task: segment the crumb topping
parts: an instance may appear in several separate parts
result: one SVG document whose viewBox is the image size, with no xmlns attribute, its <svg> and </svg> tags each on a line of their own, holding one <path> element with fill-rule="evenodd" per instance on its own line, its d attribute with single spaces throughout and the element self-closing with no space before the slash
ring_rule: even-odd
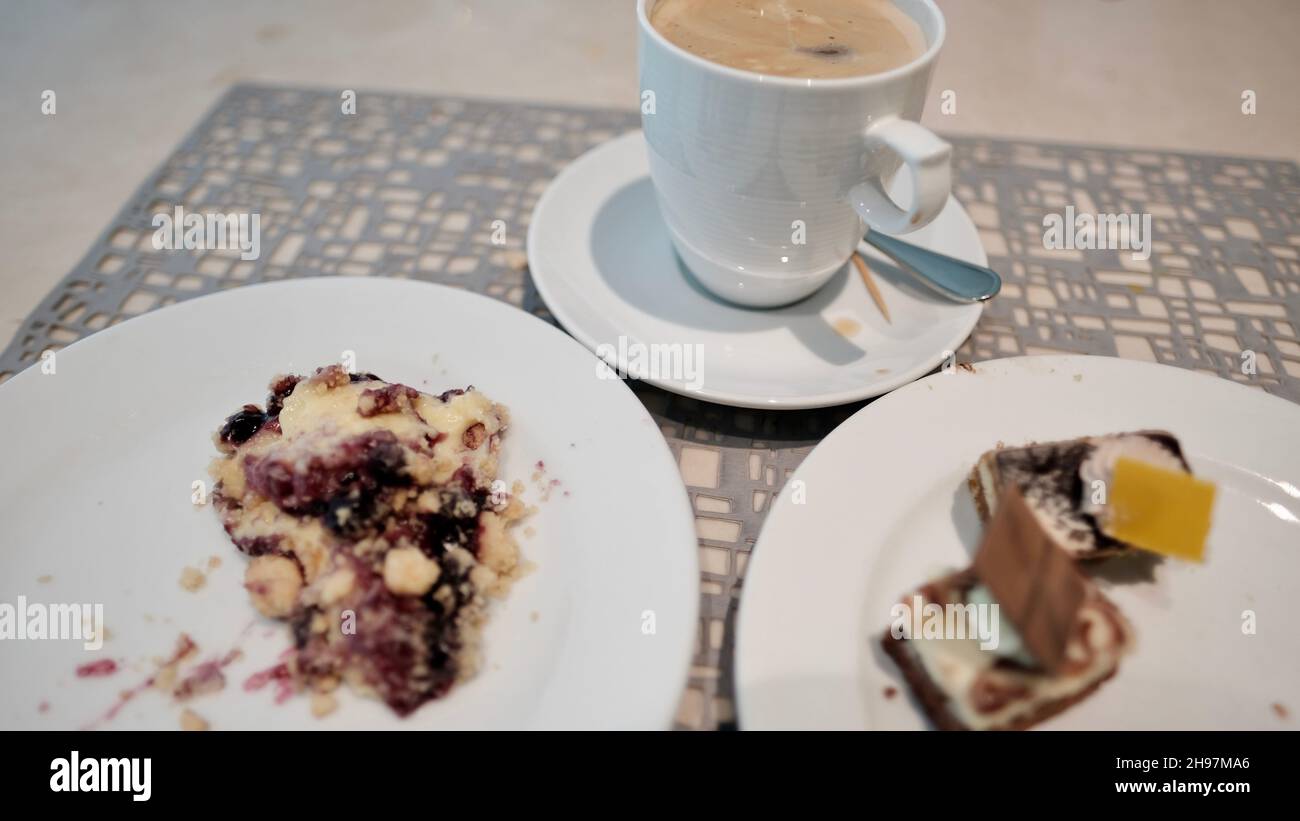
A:
<svg viewBox="0 0 1300 821">
<path fill-rule="evenodd" d="M 270 618 L 285 618 L 293 612 L 302 588 L 302 579 L 296 562 L 289 558 L 278 555 L 263 555 L 252 558 L 245 574 L 245 586 L 255 607 L 261 614 Z"/>
<path fill-rule="evenodd" d="M 426 556 L 419 548 L 412 546 L 406 546 L 389 550 L 385 557 L 383 575 L 385 585 L 394 595 L 421 596 L 429 592 L 442 573 L 439 564 Z"/>
</svg>

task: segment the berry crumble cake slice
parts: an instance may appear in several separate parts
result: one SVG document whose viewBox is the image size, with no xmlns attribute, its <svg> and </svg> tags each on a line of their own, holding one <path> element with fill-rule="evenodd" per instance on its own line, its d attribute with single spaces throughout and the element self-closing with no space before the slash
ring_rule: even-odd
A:
<svg viewBox="0 0 1300 821">
<path fill-rule="evenodd" d="M 290 623 L 296 648 L 290 667 L 300 685 L 325 693 L 343 683 L 380 698 L 404 716 L 476 672 L 487 598 L 503 596 L 521 569 L 518 547 L 508 527 L 525 513 L 517 497 L 494 491 L 501 439 L 507 427 L 507 410 L 471 387 L 436 396 L 331 365 L 309 377 L 281 376 L 272 381 L 265 409 L 248 404 L 227 419 L 214 438 L 221 455 L 212 464 L 214 506 L 236 547 L 250 557 L 244 583 L 258 612 Z"/>
</svg>

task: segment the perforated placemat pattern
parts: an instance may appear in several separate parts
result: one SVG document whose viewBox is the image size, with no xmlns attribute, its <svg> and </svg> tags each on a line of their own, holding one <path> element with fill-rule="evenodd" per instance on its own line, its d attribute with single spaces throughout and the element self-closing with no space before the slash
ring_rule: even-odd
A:
<svg viewBox="0 0 1300 821">
<path fill-rule="evenodd" d="M 341 91 L 238 86 L 229 91 L 111 222 L 87 254 L 26 321 L 0 358 L 0 383 L 39 360 L 40 356 L 126 318 L 185 299 L 244 284 L 304 276 L 355 275 L 404 277 L 453 285 L 484 293 L 551 319 L 528 278 L 523 246 L 531 210 L 552 176 L 584 151 L 638 125 L 636 113 L 358 92 L 355 115 L 343 113 Z M 1300 168 L 1290 162 L 957 137 L 955 144 L 955 196 L 966 206 L 1005 285 L 957 356 L 963 362 L 1033 353 L 1066 352 L 1117 355 L 1208 371 L 1300 402 Z M 634 384 L 675 453 L 696 512 L 702 575 L 702 599 L 694 662 L 677 721 L 686 728 L 734 725 L 732 662 L 735 614 L 748 558 L 774 494 L 814 445 L 861 405 L 797 412 L 746 411 L 704 403 Z M 243 261 L 237 251 L 162 251 L 153 249 L 153 216 L 178 206 L 195 213 L 260 213 L 261 255 Z M 1148 260 L 1127 250 L 1047 250 L 1043 219 L 1070 206 L 1079 214 L 1149 214 L 1152 240 Z"/>
</svg>

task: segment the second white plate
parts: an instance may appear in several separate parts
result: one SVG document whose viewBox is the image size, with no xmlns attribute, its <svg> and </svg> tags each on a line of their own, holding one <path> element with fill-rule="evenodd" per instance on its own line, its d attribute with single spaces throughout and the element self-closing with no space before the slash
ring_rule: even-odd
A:
<svg viewBox="0 0 1300 821">
<path fill-rule="evenodd" d="M 1165 428 L 1179 437 L 1195 472 L 1219 485 L 1205 565 L 1122 557 L 1110 561 L 1103 588 L 1135 626 L 1138 646 L 1101 690 L 1043 725 L 1055 729 L 1289 729 L 1300 706 L 1300 661 L 1292 628 L 1300 614 L 1300 406 L 1215 377 L 1160 365 L 1099 357 L 1040 356 L 1000 360 L 930 376 L 866 407 L 840 426 L 809 455 L 776 499 L 750 561 L 738 621 L 736 674 L 742 728 L 920 729 L 928 725 L 894 665 L 879 648 L 893 604 L 928 580 L 969 563 L 982 529 L 964 481 L 979 454 L 999 443 L 1016 444 L 1147 428 Z"/>
</svg>

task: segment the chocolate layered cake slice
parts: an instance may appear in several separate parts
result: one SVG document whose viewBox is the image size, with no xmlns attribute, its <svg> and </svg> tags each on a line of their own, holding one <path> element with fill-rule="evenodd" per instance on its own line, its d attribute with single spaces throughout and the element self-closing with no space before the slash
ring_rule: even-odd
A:
<svg viewBox="0 0 1300 821">
<path fill-rule="evenodd" d="M 258 612 L 290 624 L 295 647 L 291 670 L 300 685 L 325 693 L 342 683 L 387 702 L 397 713 L 405 715 L 474 673 L 479 663 L 479 636 L 489 597 L 504 595 L 520 569 L 519 551 L 508 526 L 523 515 L 523 506 L 497 479 L 498 457 L 508 418 L 506 409 L 472 388 L 431 395 L 366 374 L 353 374 L 331 365 L 309 377 L 285 376 L 273 380 L 265 407 L 247 405 L 225 420 L 215 438 L 220 455 L 212 464 L 214 506 L 235 546 L 249 557 L 244 583 Z"/>
<path fill-rule="evenodd" d="M 1168 432 L 1149 430 L 1011 447 L 1000 447 L 983 454 L 969 474 L 968 485 L 981 520 L 991 519 L 1007 486 L 1017 487 L 1046 530 L 1067 553 L 1080 560 L 1100 558 L 1130 551 L 1132 546 L 1107 534 L 1097 519 L 1105 504 L 1105 496 L 1117 459 L 1124 457 L 1169 470 L 1192 473 L 1177 439 Z"/>
<path fill-rule="evenodd" d="M 892 610 L 893 622 L 883 638 L 884 650 L 895 660 L 928 716 L 941 729 L 1023 729 L 1058 713 L 1092 693 L 1117 671 L 1120 658 L 1132 646 L 1132 631 L 1120 613 L 1080 571 L 1076 562 L 1055 543 L 1020 492 L 1012 485 L 985 531 L 971 567 L 924 585 Z"/>
<path fill-rule="evenodd" d="M 1121 658 L 1133 645 L 1133 632 L 1119 611 L 1094 585 L 1088 584 L 1056 670 L 1047 670 L 1034 659 L 1006 618 L 1001 618 L 997 649 L 983 649 L 980 637 L 968 634 L 961 638 L 905 634 L 900 637 L 895 630 L 886 631 L 882 639 L 883 649 L 896 663 L 925 713 L 937 728 L 947 730 L 1021 730 L 1048 719 L 1089 696 L 1117 672 Z M 902 600 L 910 608 L 935 604 L 942 611 L 951 605 L 965 611 L 967 605 L 988 606 L 996 601 L 971 568 L 932 581 Z"/>
</svg>

